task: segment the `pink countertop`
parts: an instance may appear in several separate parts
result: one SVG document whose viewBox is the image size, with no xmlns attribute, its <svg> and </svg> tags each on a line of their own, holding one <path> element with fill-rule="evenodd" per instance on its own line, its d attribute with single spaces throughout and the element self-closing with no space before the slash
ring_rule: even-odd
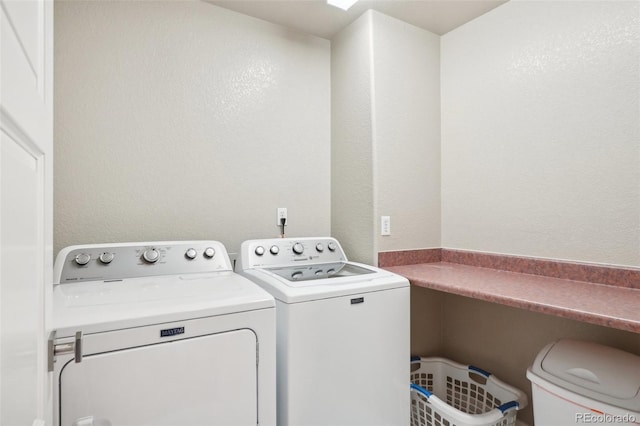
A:
<svg viewBox="0 0 640 426">
<path fill-rule="evenodd" d="M 383 268 L 408 278 L 413 285 L 529 310 L 637 333 L 640 333 L 640 289 L 623 287 L 507 271 L 447 262 L 436 262 L 396 266 L 388 266 Z"/>
</svg>

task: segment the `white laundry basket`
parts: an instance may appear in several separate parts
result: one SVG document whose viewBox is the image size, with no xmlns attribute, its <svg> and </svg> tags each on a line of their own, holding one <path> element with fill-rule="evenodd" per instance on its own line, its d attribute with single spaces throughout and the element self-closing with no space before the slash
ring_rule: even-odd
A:
<svg viewBox="0 0 640 426">
<path fill-rule="evenodd" d="M 503 382 L 489 373 L 479 368 L 460 364 L 444 358 L 424 358 L 416 357 L 412 359 L 411 386 L 411 426 L 515 426 L 517 411 L 527 406 L 527 397 L 523 392 Z"/>
</svg>

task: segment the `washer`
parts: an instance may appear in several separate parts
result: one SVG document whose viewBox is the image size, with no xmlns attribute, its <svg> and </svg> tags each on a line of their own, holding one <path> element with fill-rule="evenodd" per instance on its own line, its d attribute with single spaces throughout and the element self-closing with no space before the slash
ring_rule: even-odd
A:
<svg viewBox="0 0 640 426">
<path fill-rule="evenodd" d="M 287 238 L 245 241 L 242 245 L 236 270 L 270 292 L 276 298 L 277 328 L 277 415 L 279 426 L 408 425 L 410 415 L 409 366 L 410 352 L 410 314 L 409 283 L 405 278 L 377 268 L 348 261 L 338 241 L 332 238 Z"/>
<path fill-rule="evenodd" d="M 233 271 L 227 252 L 221 243 L 214 241 L 191 241 L 89 245 L 67 247 L 58 254 L 54 269 L 53 314 L 54 332 L 49 343 L 50 353 L 49 367 L 55 377 L 54 408 L 55 424 L 63 426 L 262 425 L 275 425 L 275 301 L 268 293 Z"/>
</svg>

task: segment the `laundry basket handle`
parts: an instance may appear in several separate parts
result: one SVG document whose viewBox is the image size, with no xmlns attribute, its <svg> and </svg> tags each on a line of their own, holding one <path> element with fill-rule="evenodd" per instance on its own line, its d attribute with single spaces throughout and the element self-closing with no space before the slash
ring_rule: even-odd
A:
<svg viewBox="0 0 640 426">
<path fill-rule="evenodd" d="M 514 400 L 515 401 L 510 401 L 501 405 L 497 407 L 502 413 L 504 413 L 512 408 L 519 409 L 519 404 L 518 402 Z"/>
<path fill-rule="evenodd" d="M 488 378 L 493 374 L 476 366 L 469 365 L 468 368 L 468 369 L 477 373 L 487 378 Z"/>
<path fill-rule="evenodd" d="M 423 394 L 428 398 L 432 396 L 433 394 L 432 392 L 418 385 L 411 383 L 410 386 L 410 388 L 419 392 Z"/>
</svg>

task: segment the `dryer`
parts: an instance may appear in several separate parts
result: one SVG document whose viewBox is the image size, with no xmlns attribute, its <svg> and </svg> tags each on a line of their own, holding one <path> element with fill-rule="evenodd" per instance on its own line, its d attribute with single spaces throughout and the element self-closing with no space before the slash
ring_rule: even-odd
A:
<svg viewBox="0 0 640 426">
<path fill-rule="evenodd" d="M 381 269 L 349 261 L 337 240 L 330 238 L 287 238 L 244 241 L 235 270 L 270 292 L 276 298 L 277 328 L 277 417 L 279 426 L 341 426 L 408 425 L 410 414 L 410 323 L 409 283 L 405 278 Z"/>
<path fill-rule="evenodd" d="M 152 426 L 275 425 L 275 302 L 268 293 L 246 279 L 234 273 L 225 247 L 217 241 L 190 241 L 88 245 L 67 247 L 58 254 L 54 268 L 53 315 L 54 333 L 49 343 L 50 357 L 49 366 L 55 377 L 54 408 L 55 424 L 62 426 Z"/>
</svg>

